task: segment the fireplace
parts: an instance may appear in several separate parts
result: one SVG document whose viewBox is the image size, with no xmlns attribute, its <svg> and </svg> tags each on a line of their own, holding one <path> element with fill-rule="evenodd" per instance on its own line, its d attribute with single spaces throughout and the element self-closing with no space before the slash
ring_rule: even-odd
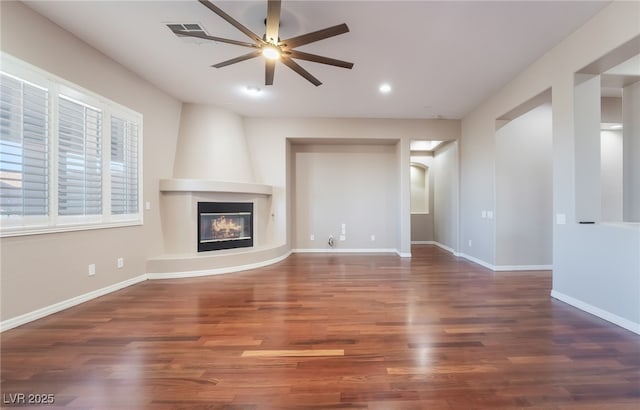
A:
<svg viewBox="0 0 640 410">
<path fill-rule="evenodd" d="M 253 203 L 239 202 L 198 202 L 198 252 L 247 247 L 253 247 Z"/>
</svg>

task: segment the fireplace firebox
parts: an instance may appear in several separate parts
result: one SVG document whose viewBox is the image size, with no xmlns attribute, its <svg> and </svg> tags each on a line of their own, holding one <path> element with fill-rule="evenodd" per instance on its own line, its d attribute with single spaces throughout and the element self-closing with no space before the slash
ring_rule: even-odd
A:
<svg viewBox="0 0 640 410">
<path fill-rule="evenodd" d="M 198 202 L 198 252 L 247 247 L 253 247 L 253 203 L 237 202 Z"/>
</svg>

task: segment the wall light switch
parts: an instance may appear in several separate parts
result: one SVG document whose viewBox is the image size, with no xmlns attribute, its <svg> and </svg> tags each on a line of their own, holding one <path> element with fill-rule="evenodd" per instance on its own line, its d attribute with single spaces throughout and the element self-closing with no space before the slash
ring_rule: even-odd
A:
<svg viewBox="0 0 640 410">
<path fill-rule="evenodd" d="M 488 219 L 493 219 L 493 211 L 487 211 L 487 215 Z"/>
<path fill-rule="evenodd" d="M 486 218 L 487 216 L 487 211 L 483 210 L 482 209 L 481 216 L 482 218 Z"/>
<path fill-rule="evenodd" d="M 346 240 L 346 236 L 344 235 L 340 235 L 340 241 L 344 241 Z"/>
<path fill-rule="evenodd" d="M 96 268 L 95 264 L 89 264 L 88 267 L 88 275 L 91 276 L 95 275 L 96 272 Z"/>
<path fill-rule="evenodd" d="M 315 236 L 316 235 L 312 234 L 310 236 L 310 241 L 315 241 Z"/>
<path fill-rule="evenodd" d="M 120 257 L 121 258 L 117 258 L 117 263 L 116 261 L 117 268 L 123 268 L 124 266 L 124 258 Z"/>
<path fill-rule="evenodd" d="M 562 225 L 566 224 L 566 215 L 564 214 L 557 214 L 556 217 L 556 224 L 558 225 Z"/>
<path fill-rule="evenodd" d="M 151 208 L 151 204 L 148 200 L 146 203 L 145 201 L 145 208 L 146 210 L 150 210 Z"/>
<path fill-rule="evenodd" d="M 372 234 L 370 237 L 371 239 L 371 241 L 375 241 L 376 240 L 376 236 Z"/>
<path fill-rule="evenodd" d="M 341 234 L 344 235 L 346 234 L 346 224 L 343 223 L 341 226 Z"/>
</svg>

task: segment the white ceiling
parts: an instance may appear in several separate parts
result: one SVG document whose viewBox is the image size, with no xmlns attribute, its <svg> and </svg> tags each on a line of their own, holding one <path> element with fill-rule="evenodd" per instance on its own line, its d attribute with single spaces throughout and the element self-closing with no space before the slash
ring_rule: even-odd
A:
<svg viewBox="0 0 640 410">
<path fill-rule="evenodd" d="M 49 1 L 25 2 L 32 8 L 181 101 L 220 105 L 247 116 L 312 117 L 461 118 L 604 7 L 608 1 L 338 1 L 282 1 L 280 38 L 291 37 L 346 22 L 351 32 L 301 47 L 298 50 L 353 62 L 355 67 L 350 70 L 304 61 L 299 63 L 324 83 L 317 88 L 282 64 L 277 64 L 274 86 L 264 87 L 264 62 L 257 58 L 219 69 L 209 67 L 213 64 L 247 53 L 246 48 L 204 40 L 177 37 L 164 25 L 168 23 L 200 23 L 210 35 L 245 41 L 251 40 L 195 0 L 165 1 Z M 266 1 L 212 1 L 259 36 L 264 33 Z M 251 97 L 242 91 L 248 86 L 259 86 L 262 90 L 257 97 Z M 380 82 L 389 82 L 394 89 L 384 96 L 377 90 Z"/>
</svg>

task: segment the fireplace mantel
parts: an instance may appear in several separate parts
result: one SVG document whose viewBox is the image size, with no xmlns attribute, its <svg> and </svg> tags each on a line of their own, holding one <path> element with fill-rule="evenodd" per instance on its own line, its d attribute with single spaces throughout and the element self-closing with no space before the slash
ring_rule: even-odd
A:
<svg viewBox="0 0 640 410">
<path fill-rule="evenodd" d="M 161 179 L 159 182 L 159 188 L 160 192 L 198 192 L 221 193 L 228 193 L 262 195 L 271 196 L 273 190 L 272 186 L 268 185 L 249 183 L 228 182 L 202 179 Z"/>
</svg>

